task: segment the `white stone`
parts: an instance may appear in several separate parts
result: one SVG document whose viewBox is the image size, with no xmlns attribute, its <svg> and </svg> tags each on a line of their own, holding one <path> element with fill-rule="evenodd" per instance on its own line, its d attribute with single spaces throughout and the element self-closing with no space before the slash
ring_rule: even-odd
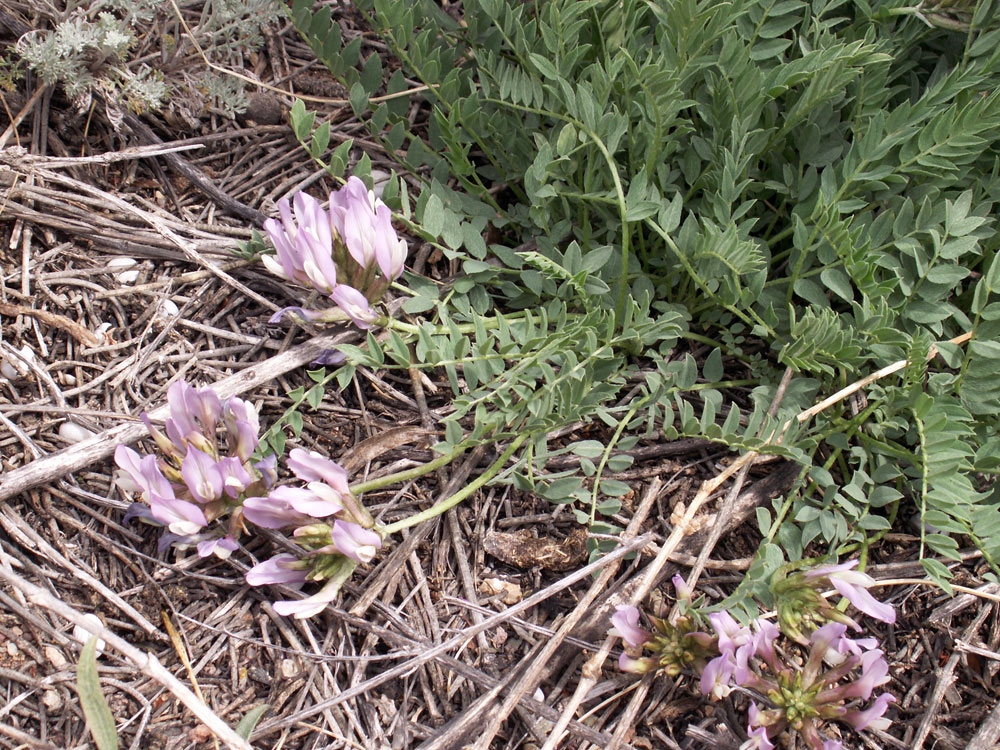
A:
<svg viewBox="0 0 1000 750">
<path fill-rule="evenodd" d="M 9 356 L 0 361 L 0 374 L 11 380 L 22 378 L 27 376 L 31 369 L 20 359 L 13 356 Z M 35 353 L 29 346 L 25 345 L 18 352 L 23 359 L 33 362 L 37 360 Z"/>
<path fill-rule="evenodd" d="M 67 421 L 60 425 L 59 434 L 65 441 L 72 444 L 80 442 L 94 436 L 95 433 L 75 423 Z"/>
<path fill-rule="evenodd" d="M 133 283 L 138 279 L 139 273 L 139 269 L 132 269 L 131 266 L 137 265 L 137 261 L 133 258 L 127 257 L 118 257 L 109 261 L 107 265 L 112 268 L 129 269 L 127 270 L 114 271 L 114 275 L 119 282 L 123 284 L 129 284 Z"/>
<path fill-rule="evenodd" d="M 74 627 L 73 634 L 73 638 L 78 642 L 82 644 L 86 644 L 92 636 L 92 632 L 79 624 Z M 91 624 L 96 628 L 103 627 L 103 623 L 98 616 L 92 613 L 84 614 L 84 620 Z M 96 651 L 97 655 L 102 655 L 106 645 L 103 639 L 98 638 L 96 646 Z"/>
</svg>

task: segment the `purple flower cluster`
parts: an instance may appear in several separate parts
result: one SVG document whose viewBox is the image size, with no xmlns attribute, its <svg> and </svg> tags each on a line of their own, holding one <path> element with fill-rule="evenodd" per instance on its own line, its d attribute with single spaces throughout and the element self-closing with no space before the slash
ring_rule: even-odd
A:
<svg viewBox="0 0 1000 750">
<path fill-rule="evenodd" d="M 276 249 L 276 256 L 262 256 L 265 266 L 275 275 L 305 287 L 310 287 L 331 300 L 337 308 L 331 311 L 313 311 L 300 308 L 286 308 L 274 315 L 273 322 L 289 311 L 310 320 L 332 320 L 348 318 L 361 328 L 370 328 L 378 316 L 372 306 L 380 300 L 389 284 L 401 275 L 407 252 L 406 242 L 399 238 L 391 222 L 391 210 L 367 188 L 359 178 L 352 176 L 343 188 L 330 194 L 328 209 L 323 209 L 317 200 L 302 192 L 295 193 L 291 205 L 286 198 L 278 202 L 280 220 L 268 219 L 263 226 Z"/>
<path fill-rule="evenodd" d="M 201 556 L 216 555 L 224 558 L 237 548 L 239 521 L 235 516 L 229 530 L 221 533 L 203 531 L 211 523 L 242 503 L 244 498 L 265 493 L 276 478 L 274 457 L 257 462 L 250 461 L 258 443 L 259 421 L 253 405 L 236 397 L 223 400 L 210 388 L 197 389 L 181 380 L 168 388 L 169 417 L 165 421 L 165 434 L 153 425 L 147 414 L 141 416 L 162 455 L 141 455 L 125 445 L 118 445 L 114 460 L 132 482 L 129 488 L 140 492 L 147 505 L 134 504 L 128 517 L 138 516 L 168 528 L 160 544 L 196 545 Z"/>
<path fill-rule="evenodd" d="M 671 621 L 651 618 L 655 629 L 652 633 L 639 627 L 640 612 L 635 606 L 619 605 L 611 619 L 612 625 L 611 634 L 621 637 L 632 651 L 650 650 L 654 655 L 634 657 L 624 650 L 619 659 L 619 668 L 624 671 L 640 674 L 661 670 L 668 675 L 675 676 L 687 668 L 704 669 L 708 657 L 715 651 L 715 642 L 712 636 L 698 630 L 693 617 L 680 616 Z M 688 590 L 681 576 L 675 576 L 673 580 L 676 589 L 682 597 Z"/>
<path fill-rule="evenodd" d="M 772 740 L 785 730 L 795 730 L 810 750 L 839 750 L 840 740 L 823 736 L 824 722 L 840 721 L 859 731 L 866 728 L 886 729 L 891 722 L 883 716 L 895 696 L 883 692 L 871 700 L 875 689 L 889 682 L 889 668 L 876 638 L 851 639 L 847 635 L 848 625 L 860 630 L 856 623 L 839 612 L 823 621 L 830 608 L 822 596 L 802 595 L 831 585 L 861 611 L 887 622 L 896 621 L 892 607 L 874 599 L 867 590 L 874 580 L 853 570 L 857 562 L 830 565 L 783 578 L 773 588 L 776 594 L 793 598 L 793 618 L 781 617 L 783 604 L 778 605 L 780 627 L 761 617 L 747 626 L 741 625 L 727 612 L 714 612 L 707 617 L 713 633 L 696 632 L 691 615 L 682 615 L 670 623 L 653 618 L 654 632 L 639 627 L 639 609 L 622 605 L 612 617 L 612 634 L 621 636 L 630 651 L 647 650 L 653 655 L 636 657 L 623 652 L 619 664 L 622 670 L 641 673 L 662 670 L 672 675 L 690 667 L 700 674 L 700 691 L 718 701 L 737 688 L 763 696 L 769 705 L 763 709 L 751 701 L 748 710 L 748 739 L 742 750 L 773 748 Z M 803 646 L 803 658 L 796 658 L 794 651 L 775 647 L 782 632 Z M 802 624 L 818 625 L 807 637 L 801 631 Z M 688 591 L 682 579 L 674 578 L 679 591 Z M 813 610 L 807 615 L 803 602 L 812 603 Z"/>
<path fill-rule="evenodd" d="M 279 583 L 299 586 L 309 580 L 328 580 L 320 591 L 306 599 L 276 602 L 273 607 L 278 614 L 306 618 L 323 610 L 338 594 L 341 582 L 336 576 L 337 572 L 371 561 L 382 544 L 380 535 L 361 524 L 371 525 L 371 519 L 349 491 L 346 471 L 339 465 L 315 452 L 295 448 L 289 453 L 288 466 L 305 485 L 276 487 L 265 497 L 247 498 L 242 510 L 247 520 L 263 528 L 292 530 L 292 537 L 305 553 L 301 559 L 291 554 L 282 554 L 256 565 L 246 575 L 247 582 L 255 586 Z"/>
<path fill-rule="evenodd" d="M 833 750 L 840 747 L 839 741 L 822 737 L 821 730 L 823 721 L 839 720 L 859 731 L 869 727 L 884 729 L 891 723 L 882 717 L 894 697 L 889 693 L 881 693 L 866 710 L 853 703 L 869 701 L 875 688 L 889 682 L 888 665 L 875 639 L 852 640 L 846 636 L 847 626 L 838 622 L 828 623 L 811 633 L 805 665 L 790 663 L 779 657 L 775 644 L 780 629 L 765 620 L 756 621 L 753 628 L 739 626 L 727 613 L 717 613 L 711 617 L 718 636 L 720 655 L 708 663 L 702 674 L 700 687 L 703 693 L 719 699 L 737 686 L 755 691 L 769 700 L 772 707 L 762 710 L 754 702 L 750 705 L 748 732 L 751 739 L 744 747 L 770 749 L 771 739 L 787 729 L 794 729 L 812 750 Z"/>
<path fill-rule="evenodd" d="M 221 400 L 212 388 L 197 389 L 181 380 L 167 390 L 169 415 L 161 432 L 144 413 L 143 419 L 161 455 L 141 455 L 123 444 L 116 447 L 115 461 L 125 474 L 118 480 L 123 489 L 141 493 L 145 503 L 134 503 L 125 519 L 139 517 L 168 529 L 161 538 L 161 547 L 197 545 L 199 555 L 225 558 L 238 548 L 237 541 L 249 522 L 263 528 L 291 530 L 293 539 L 303 549 L 302 557 L 283 553 L 252 568 L 245 577 L 250 585 L 285 584 L 300 586 L 307 581 L 327 581 L 318 593 L 304 600 L 276 602 L 274 608 L 279 614 L 305 618 L 320 612 L 334 597 L 357 564 L 371 562 L 383 541 L 371 528 L 375 522 L 350 491 L 344 468 L 315 452 L 293 448 L 286 463 L 302 484 L 277 486 L 276 456 L 252 462 L 258 444 L 259 422 L 253 405 L 237 397 Z"/>
<path fill-rule="evenodd" d="M 856 621 L 828 603 L 822 592 L 831 588 L 835 590 L 860 612 L 887 623 L 895 623 L 895 612 L 892 606 L 875 599 L 867 590 L 876 583 L 869 575 L 853 569 L 858 565 L 857 559 L 846 563 L 825 565 L 809 570 L 795 572 L 789 575 L 779 574 L 771 586 L 776 601 L 779 621 L 784 632 L 804 646 L 808 639 L 804 631 L 817 628 L 831 621 L 840 622 L 858 631 L 862 630 Z"/>
</svg>

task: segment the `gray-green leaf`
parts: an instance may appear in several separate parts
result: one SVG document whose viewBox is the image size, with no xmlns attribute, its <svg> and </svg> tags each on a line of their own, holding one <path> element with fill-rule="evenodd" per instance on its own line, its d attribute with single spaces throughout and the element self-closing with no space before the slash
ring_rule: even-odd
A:
<svg viewBox="0 0 1000 750">
<path fill-rule="evenodd" d="M 97 636 L 92 636 L 83 647 L 77 668 L 77 688 L 86 724 L 92 735 L 99 750 L 118 750 L 119 745 L 116 725 L 108 704 L 101 691 L 96 664 L 96 654 Z"/>
</svg>

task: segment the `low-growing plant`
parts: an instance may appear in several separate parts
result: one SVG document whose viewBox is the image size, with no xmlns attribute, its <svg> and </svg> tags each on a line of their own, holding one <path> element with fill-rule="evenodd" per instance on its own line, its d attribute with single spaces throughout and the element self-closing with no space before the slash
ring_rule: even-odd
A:
<svg viewBox="0 0 1000 750">
<path fill-rule="evenodd" d="M 1000 33 L 989 1 L 963 7 L 958 26 L 897 4 L 755 0 L 556 1 L 542 5 L 493 0 L 466 3 L 460 24 L 431 2 L 358 4 L 403 67 L 387 77 L 379 55 L 344 42 L 325 11 L 296 0 L 292 18 L 318 55 L 349 89 L 352 107 L 423 187 L 415 200 L 394 180 L 386 199 L 412 228 L 465 270 L 449 287 L 408 275 L 404 310 L 424 319 L 347 353 L 346 377 L 357 366 L 442 367 L 452 384 L 457 412 L 446 420 L 447 444 L 530 431 L 519 466 L 502 477 L 558 501 L 576 502 L 582 520 L 595 521 L 594 499 L 582 475 L 545 474 L 546 432 L 575 420 L 598 418 L 613 430 L 600 459 L 642 436 L 706 436 L 735 449 L 780 452 L 802 465 L 794 490 L 757 514 L 764 545 L 747 587 L 766 597 L 766 576 L 816 542 L 839 550 L 864 549 L 902 517 L 916 515 L 925 570 L 942 583 L 950 574 L 936 556 L 958 560 L 959 537 L 970 537 L 993 567 L 1000 544 L 1000 505 L 988 485 L 998 468 L 1000 238 L 991 210 L 1000 194 L 996 165 L 1000 136 Z M 909 362 L 901 377 L 874 379 L 861 401 L 827 410 L 801 426 L 792 418 L 817 400 L 900 359 Z M 297 106 L 291 123 L 305 148 L 339 178 L 349 144 L 328 154 L 329 126 Z M 430 117 L 413 127 L 403 98 L 407 76 L 425 85 Z M 785 367 L 798 373 L 774 418 L 766 413 Z M 771 438 L 790 421 L 779 450 Z"/>
<path fill-rule="evenodd" d="M 755 612 L 748 624 L 742 625 L 724 609 L 705 614 L 691 602 L 691 591 L 681 576 L 674 576 L 679 610 L 666 619 L 652 618 L 652 632 L 639 627 L 641 613 L 635 606 L 621 605 L 611 619 L 611 634 L 622 638 L 626 647 L 618 660 L 621 670 L 640 674 L 661 672 L 673 677 L 692 672 L 702 694 L 717 702 L 745 692 L 753 698 L 746 703 L 748 739 L 740 750 L 772 750 L 773 740 L 785 731 L 797 734 L 809 750 L 840 750 L 843 746 L 832 725 L 837 721 L 858 731 L 873 727 L 884 731 L 892 722 L 883 716 L 896 697 L 883 691 L 866 707 L 875 690 L 890 681 L 889 667 L 877 637 L 848 638 L 848 627 L 860 632 L 863 628 L 839 608 L 829 605 L 820 592 L 831 586 L 862 613 L 886 622 L 895 623 L 895 608 L 874 598 L 867 590 L 876 581 L 855 569 L 858 560 L 838 565 L 825 565 L 792 573 L 782 568 L 772 581 L 771 592 L 778 605 L 777 625 Z"/>
<path fill-rule="evenodd" d="M 242 80 L 210 70 L 199 57 L 204 53 L 214 65 L 226 65 L 263 44 L 262 30 L 281 17 L 281 5 L 275 0 L 222 0 L 212 3 L 194 31 L 197 42 L 165 35 L 157 38 L 162 47 L 156 67 L 132 59 L 144 30 L 157 20 L 180 14 L 183 3 L 163 3 L 156 0 L 89 0 L 39 7 L 40 14 L 50 22 L 52 28 L 38 28 L 21 36 L 14 48 L 21 59 L 49 85 L 59 84 L 80 109 L 86 110 L 96 92 L 113 106 L 139 112 L 161 108 L 172 93 L 188 98 L 208 99 L 216 106 L 234 115 L 245 110 L 248 104 Z M 194 61 L 194 65 L 181 65 L 178 57 Z"/>
</svg>

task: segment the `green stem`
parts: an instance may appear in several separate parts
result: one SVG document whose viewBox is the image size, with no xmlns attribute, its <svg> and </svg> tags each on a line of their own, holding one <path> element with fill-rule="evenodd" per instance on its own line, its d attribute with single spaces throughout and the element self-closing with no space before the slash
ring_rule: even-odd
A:
<svg viewBox="0 0 1000 750">
<path fill-rule="evenodd" d="M 417 335 L 421 330 L 419 326 L 401 321 L 396 319 L 383 316 L 374 321 L 376 326 L 386 328 L 392 328 L 402 332 Z M 461 333 L 476 333 L 476 324 L 467 323 L 465 324 L 456 324 L 455 329 L 445 326 L 434 326 L 427 332 L 433 335 L 447 335 L 455 330 Z M 525 311 L 516 311 L 504 316 L 504 320 L 511 321 L 522 320 L 525 316 Z M 497 328 L 496 317 L 483 317 L 482 322 L 483 326 L 490 330 Z"/>
<path fill-rule="evenodd" d="M 530 435 L 523 433 L 514 440 L 494 463 L 481 475 L 476 479 L 457 492 L 423 511 L 379 529 L 380 534 L 385 537 L 402 530 L 411 527 L 442 514 L 461 502 L 496 476 L 511 457 Z"/>
<path fill-rule="evenodd" d="M 619 423 L 611 439 L 605 449 L 594 477 L 589 522 L 591 526 L 595 523 L 600 481 L 605 467 L 613 449 L 620 439 L 623 432 L 639 409 L 646 405 L 650 399 L 638 399 Z"/>
<path fill-rule="evenodd" d="M 578 129 L 585 133 L 599 150 L 607 165 L 614 185 L 614 190 L 622 228 L 622 241 L 621 272 L 616 309 L 616 320 L 620 323 L 624 310 L 628 287 L 628 279 L 630 234 L 625 194 L 616 163 L 603 141 L 594 130 L 581 121 L 564 114 L 490 98 L 482 99 L 498 106 L 550 117 L 571 123 Z"/>
<path fill-rule="evenodd" d="M 411 480 L 432 472 L 447 465 L 467 450 L 467 445 L 462 444 L 451 452 L 420 466 L 411 469 L 353 485 L 350 488 L 352 494 L 357 495 L 395 484 Z"/>
</svg>

